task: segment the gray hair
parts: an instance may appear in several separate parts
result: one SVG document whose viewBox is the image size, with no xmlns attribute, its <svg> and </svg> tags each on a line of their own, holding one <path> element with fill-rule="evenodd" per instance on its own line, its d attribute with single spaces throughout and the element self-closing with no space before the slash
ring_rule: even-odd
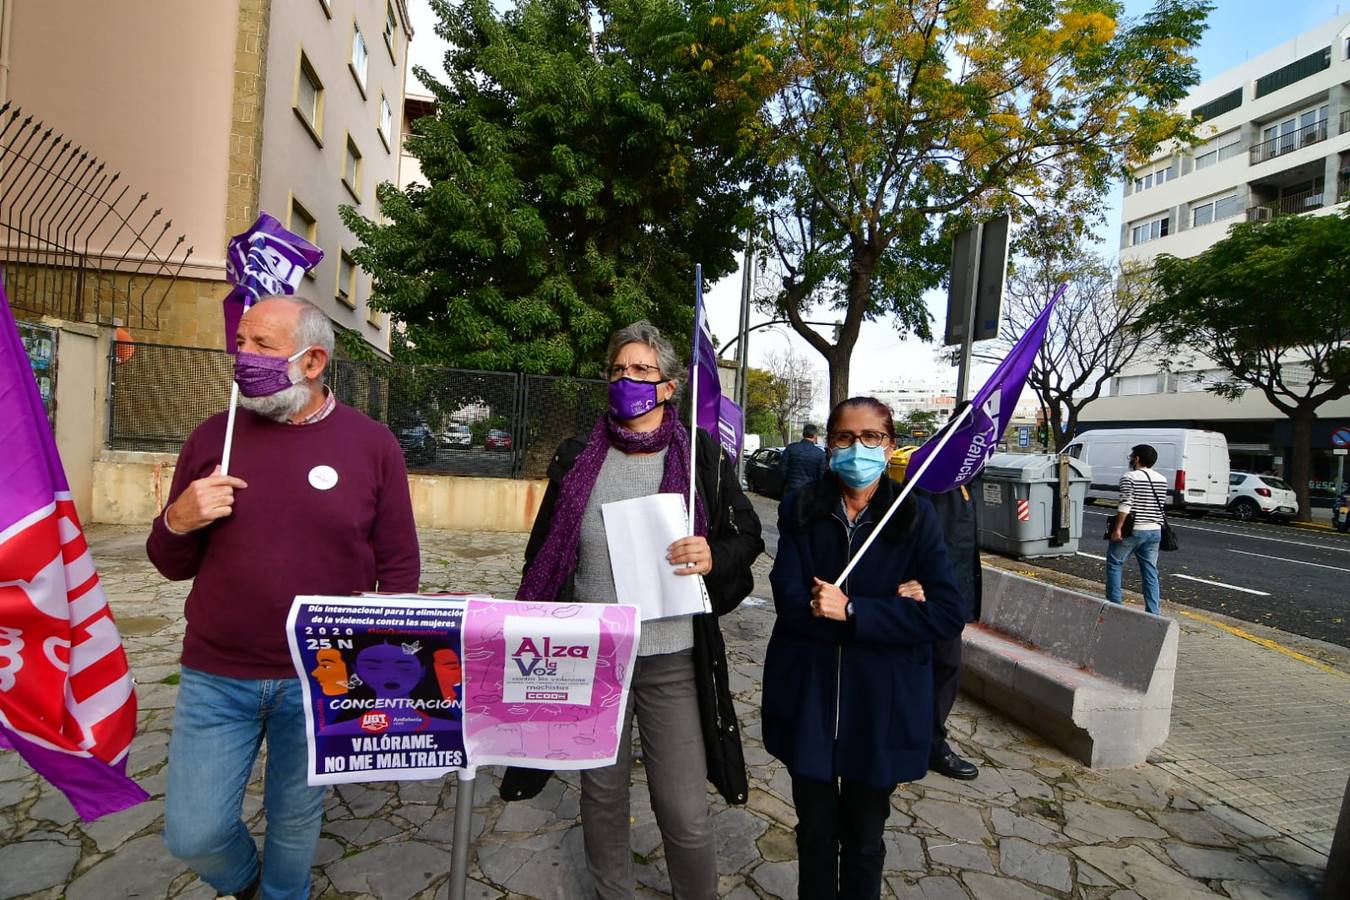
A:
<svg viewBox="0 0 1350 900">
<path fill-rule="evenodd" d="M 623 347 L 632 343 L 640 343 L 649 347 L 655 352 L 659 369 L 663 380 L 676 380 L 677 389 L 683 385 L 682 366 L 674 348 L 668 339 L 664 337 L 657 327 L 644 319 L 617 330 L 610 338 L 607 349 L 607 366 L 612 365 Z"/>
<path fill-rule="evenodd" d="M 283 296 L 270 299 L 283 299 L 299 308 L 299 319 L 295 331 L 297 347 L 320 347 L 325 350 L 329 357 L 333 356 L 335 348 L 335 332 L 331 321 L 327 314 L 313 302 L 302 297 L 290 296 Z"/>
</svg>

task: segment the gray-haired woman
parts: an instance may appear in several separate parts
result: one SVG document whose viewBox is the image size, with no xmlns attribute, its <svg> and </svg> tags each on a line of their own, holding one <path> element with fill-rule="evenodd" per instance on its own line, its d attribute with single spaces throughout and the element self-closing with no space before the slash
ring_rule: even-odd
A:
<svg viewBox="0 0 1350 900">
<path fill-rule="evenodd" d="M 704 784 L 709 779 L 733 804 L 746 801 L 746 778 L 726 674 L 725 654 L 715 617 L 735 608 L 754 586 L 749 566 L 763 549 L 758 518 L 739 486 L 733 464 L 708 433 L 698 430 L 695 535 L 672 543 L 661 563 L 672 566 L 679 575 L 703 575 L 716 614 L 644 621 L 622 735 L 628 735 L 636 713 L 652 805 L 664 842 L 669 876 L 676 898 L 714 898 L 717 893 L 716 858 Z M 672 346 L 653 325 L 640 321 L 613 334 L 608 346 L 609 408 L 586 440 L 572 438 L 560 445 L 548 472 L 550 483 L 527 545 L 525 575 L 516 598 L 524 600 L 612 602 L 617 601 L 601 505 L 662 492 L 688 493 L 691 437 L 673 409 L 681 368 Z M 600 898 L 632 897 L 634 890 L 629 804 L 631 752 L 625 739 L 615 765 L 581 772 L 581 814 L 587 865 Z M 504 799 L 523 799 L 541 790 L 547 775 L 513 768 L 503 780 Z"/>
</svg>

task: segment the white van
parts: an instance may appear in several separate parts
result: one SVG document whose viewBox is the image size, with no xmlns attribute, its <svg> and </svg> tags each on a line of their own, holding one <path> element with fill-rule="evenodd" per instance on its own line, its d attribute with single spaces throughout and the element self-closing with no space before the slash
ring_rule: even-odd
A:
<svg viewBox="0 0 1350 900">
<path fill-rule="evenodd" d="M 1065 448 L 1068 454 L 1087 463 L 1091 467 L 1092 475 L 1087 498 L 1116 502 L 1119 498 L 1118 483 L 1128 467 L 1131 447 L 1147 443 L 1156 449 L 1159 458 L 1153 468 L 1168 480 L 1168 506 L 1176 509 L 1225 510 L 1228 502 L 1230 474 L 1228 448 L 1225 436 L 1213 431 L 1175 428 L 1100 429 L 1082 432 Z"/>
</svg>

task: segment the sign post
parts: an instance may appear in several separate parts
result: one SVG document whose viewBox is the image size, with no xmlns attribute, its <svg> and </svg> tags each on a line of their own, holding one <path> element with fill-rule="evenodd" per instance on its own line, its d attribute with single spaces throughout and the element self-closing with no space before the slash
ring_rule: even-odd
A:
<svg viewBox="0 0 1350 900">
<path fill-rule="evenodd" d="M 1337 496 L 1332 498 L 1334 503 L 1341 492 L 1344 484 L 1344 459 L 1350 447 L 1350 426 L 1342 424 L 1333 429 L 1331 437 L 1331 442 L 1336 449 L 1333 451 L 1337 458 L 1336 484 L 1334 492 Z"/>
<path fill-rule="evenodd" d="M 974 225 L 954 237 L 944 344 L 950 346 L 959 345 L 957 403 L 967 399 L 973 341 L 997 338 L 1007 265 L 1007 257 L 1010 234 L 1010 217 L 1005 214 L 994 219 Z"/>
</svg>

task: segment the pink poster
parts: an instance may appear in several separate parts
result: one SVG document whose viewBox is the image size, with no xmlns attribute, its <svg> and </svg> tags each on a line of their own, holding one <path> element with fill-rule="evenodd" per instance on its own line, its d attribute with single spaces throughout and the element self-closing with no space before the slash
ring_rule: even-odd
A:
<svg viewBox="0 0 1350 900">
<path fill-rule="evenodd" d="M 469 601 L 463 624 L 464 665 L 463 669 L 464 741 L 467 758 L 475 766 L 502 764 L 554 769 L 597 768 L 614 763 L 640 629 L 636 606 L 618 604 L 542 603 L 474 599 Z"/>
</svg>

